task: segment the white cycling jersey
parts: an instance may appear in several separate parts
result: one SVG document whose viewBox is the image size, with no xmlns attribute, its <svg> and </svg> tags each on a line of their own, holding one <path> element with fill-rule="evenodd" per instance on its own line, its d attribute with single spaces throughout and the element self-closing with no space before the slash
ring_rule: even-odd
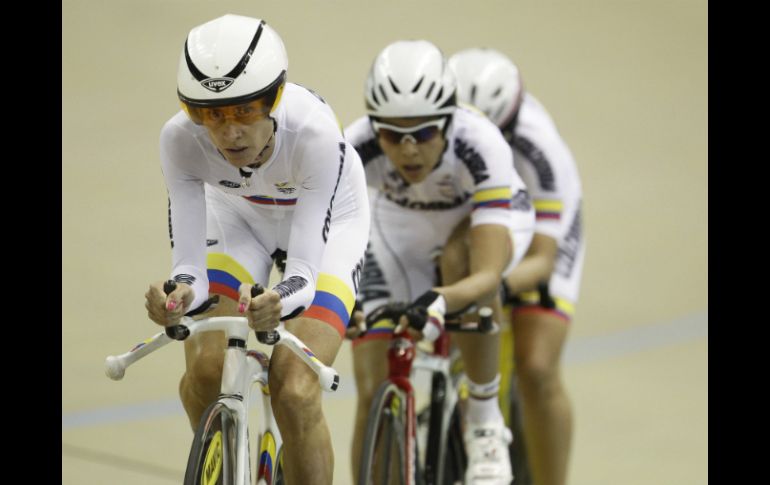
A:
<svg viewBox="0 0 770 485">
<path fill-rule="evenodd" d="M 169 195 L 169 228 L 173 253 L 172 278 L 192 285 L 195 295 L 191 308 L 196 308 L 207 298 L 209 290 L 237 298 L 238 284 L 252 279 L 266 284 L 272 255 L 281 251 L 287 252 L 284 280 L 273 287 L 282 297 L 282 317 L 293 315 L 302 308 L 318 313 L 333 312 L 346 326 L 353 303 L 368 233 L 369 214 L 364 175 L 357 152 L 344 139 L 338 122 L 331 108 L 316 94 L 301 86 L 287 82 L 281 101 L 272 115 L 276 122 L 275 147 L 270 158 L 257 169 L 233 167 L 218 151 L 204 127 L 195 124 L 181 111 L 166 123 L 161 132 L 160 149 L 162 167 Z"/>
<path fill-rule="evenodd" d="M 506 271 L 510 270 L 522 257 L 531 239 L 534 222 L 534 211 L 524 183 L 515 171 L 510 148 L 496 126 L 478 112 L 458 107 L 446 132 L 447 147 L 433 171 L 421 183 L 411 184 L 405 182 L 380 147 L 368 117 L 362 117 L 351 124 L 345 131 L 346 137 L 356 148 L 363 162 L 370 191 L 372 227 L 360 295 L 365 313 L 388 300 L 412 301 L 436 284 L 434 258 L 458 223 L 470 214 L 472 226 L 483 224 L 500 224 L 511 232 L 515 252 Z M 379 329 L 373 329 L 370 335 L 374 336 Z"/>
<path fill-rule="evenodd" d="M 525 93 L 513 130 L 503 128 L 503 133 L 513 149 L 516 170 L 525 182 L 534 203 L 536 215 L 535 232 L 554 238 L 559 246 L 554 272 L 549 282 L 549 293 L 557 298 L 557 310 L 569 317 L 574 310 L 573 306 L 577 301 L 585 249 L 581 211 L 582 187 L 575 161 L 569 149 L 559 133 L 553 120 L 539 101 L 529 93 Z M 522 295 L 524 301 L 532 303 L 536 301 L 536 292 L 527 292 Z"/>
</svg>

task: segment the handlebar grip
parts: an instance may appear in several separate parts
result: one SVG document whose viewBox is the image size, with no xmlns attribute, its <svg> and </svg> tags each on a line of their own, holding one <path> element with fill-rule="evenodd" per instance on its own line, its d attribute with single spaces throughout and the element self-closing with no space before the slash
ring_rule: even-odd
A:
<svg viewBox="0 0 770 485">
<path fill-rule="evenodd" d="M 493 330 L 493 326 L 492 309 L 486 306 L 479 309 L 478 313 L 480 318 L 479 327 L 479 331 L 482 333 L 489 333 Z"/>
<path fill-rule="evenodd" d="M 174 340 L 182 340 L 186 339 L 189 335 L 189 330 L 186 326 L 182 325 L 174 325 L 165 327 L 165 332 L 168 337 Z M 166 280 L 163 285 L 164 294 L 168 295 L 175 290 L 177 286 L 177 282 L 173 280 Z"/>
<path fill-rule="evenodd" d="M 176 281 L 172 280 L 166 280 L 163 285 L 163 289 L 166 295 L 168 295 L 176 289 L 177 285 Z"/>
<path fill-rule="evenodd" d="M 274 330 L 269 331 L 257 331 L 256 336 L 259 342 L 268 345 L 273 345 L 277 343 L 280 339 L 278 332 Z M 264 293 L 264 287 L 258 283 L 257 283 L 252 286 L 250 293 L 252 298 L 256 297 Z"/>
</svg>

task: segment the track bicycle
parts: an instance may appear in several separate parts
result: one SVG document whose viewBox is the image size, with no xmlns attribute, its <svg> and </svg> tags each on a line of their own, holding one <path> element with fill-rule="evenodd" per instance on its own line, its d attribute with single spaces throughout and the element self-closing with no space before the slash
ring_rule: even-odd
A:
<svg viewBox="0 0 770 485">
<path fill-rule="evenodd" d="M 393 333 L 388 351 L 389 375 L 376 391 L 370 407 L 359 468 L 358 485 L 417 484 L 433 485 L 463 482 L 466 460 L 461 425 L 461 417 L 458 405 L 457 380 L 451 372 L 450 349 L 448 332 L 489 332 L 497 330 L 492 321 L 492 310 L 487 306 L 479 310 L 480 322 L 461 323 L 449 315 L 430 353 L 418 352 L 415 343 L 408 332 Z M 432 373 L 426 446 L 424 454 L 420 452 L 416 435 L 417 422 L 414 391 L 411 380 L 414 369 L 423 369 Z M 391 303 L 381 307 L 367 317 L 367 327 L 385 318 L 396 321 L 405 313 L 411 322 L 425 317 L 408 314 L 407 305 L 403 303 Z"/>
<path fill-rule="evenodd" d="M 186 315 L 178 325 L 170 326 L 121 355 L 106 357 L 105 372 L 112 380 L 122 380 L 127 367 L 174 340 L 182 341 L 198 333 L 209 331 L 224 331 L 227 342 L 219 397 L 204 412 L 194 435 L 184 478 L 184 485 L 250 485 L 252 481 L 248 419 L 248 408 L 252 387 L 259 383 L 262 392 L 260 425 L 258 433 L 260 446 L 258 455 L 256 485 L 269 485 L 282 483 L 282 440 L 272 410 L 268 385 L 270 358 L 264 353 L 246 348 L 250 328 L 246 317 L 212 317 L 195 320 Z M 256 332 L 259 341 L 269 345 L 285 345 L 318 375 L 321 388 L 328 392 L 337 390 L 340 376 L 334 369 L 323 364 L 301 340 L 284 328 L 282 322 L 277 328 L 268 332 Z M 169 281 L 164 284 L 164 290 L 167 294 L 173 291 L 175 282 Z M 264 291 L 259 284 L 252 287 L 252 298 Z"/>
</svg>

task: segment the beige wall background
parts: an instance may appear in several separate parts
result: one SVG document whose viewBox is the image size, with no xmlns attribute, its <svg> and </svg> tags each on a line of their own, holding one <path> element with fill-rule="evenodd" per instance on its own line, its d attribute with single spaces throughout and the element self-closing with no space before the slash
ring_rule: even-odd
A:
<svg viewBox="0 0 770 485">
<path fill-rule="evenodd" d="M 157 331 L 146 318 L 142 298 L 148 282 L 166 277 L 170 263 L 166 221 L 166 193 L 159 166 L 158 137 L 162 124 L 178 110 L 175 91 L 176 65 L 188 29 L 227 12 L 265 18 L 282 36 L 289 54 L 289 80 L 308 86 L 325 97 L 345 125 L 363 113 L 363 83 L 372 59 L 389 41 L 406 38 L 428 38 L 449 54 L 470 46 L 490 46 L 505 52 L 520 66 L 527 88 L 545 104 L 577 159 L 583 180 L 588 251 L 580 300 L 565 359 L 565 379 L 575 407 L 576 431 L 570 476 L 572 484 L 702 484 L 708 482 L 708 329 L 707 255 L 708 13 L 706 0 L 532 0 L 463 2 L 455 0 L 284 0 L 280 1 L 62 0 L 62 224 L 62 483 L 67 484 L 180 484 L 192 434 L 175 396 L 183 365 L 182 347 L 170 348 L 130 370 L 125 380 L 116 384 L 103 376 L 103 357 L 123 351 Z M 340 393 L 326 400 L 336 453 L 335 483 L 349 484 L 348 457 L 353 401 L 349 346 L 345 343 L 335 364 L 344 377 Z"/>
</svg>

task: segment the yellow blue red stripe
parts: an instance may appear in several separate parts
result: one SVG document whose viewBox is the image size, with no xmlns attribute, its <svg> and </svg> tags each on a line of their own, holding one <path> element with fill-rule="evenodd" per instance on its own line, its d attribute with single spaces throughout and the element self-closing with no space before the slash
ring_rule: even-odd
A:
<svg viewBox="0 0 770 485">
<path fill-rule="evenodd" d="M 281 206 L 296 205 L 297 198 L 287 199 L 274 198 L 267 196 L 243 196 L 244 198 L 253 203 L 263 205 L 277 205 Z"/>
<path fill-rule="evenodd" d="M 561 214 L 563 207 L 563 202 L 559 200 L 537 199 L 533 201 L 536 215 L 536 219 L 541 219 L 558 220 L 561 218 Z"/>
<path fill-rule="evenodd" d="M 481 208 L 504 208 L 509 209 L 511 206 L 512 193 L 510 187 L 495 187 L 477 191 L 473 196 L 473 210 Z"/>
<path fill-rule="evenodd" d="M 251 285 L 255 282 L 252 277 L 235 259 L 228 255 L 223 253 L 209 253 L 207 256 L 207 273 L 209 281 L 209 292 L 215 294 L 223 295 L 237 301 L 239 297 L 238 291 L 241 283 L 246 283 Z"/>
<path fill-rule="evenodd" d="M 310 307 L 303 315 L 304 317 L 317 319 L 330 324 L 343 336 L 349 320 L 354 304 L 354 294 L 348 285 L 340 279 L 330 274 L 324 273 L 320 273 L 317 281 L 315 297 Z"/>
<path fill-rule="evenodd" d="M 550 308 L 543 307 L 540 303 L 540 294 L 536 291 L 521 292 L 518 296 L 521 303 L 512 311 L 517 312 L 536 311 L 551 312 L 564 319 L 569 321 L 573 318 L 575 311 L 574 304 L 564 298 L 551 296 L 556 307 Z"/>
<path fill-rule="evenodd" d="M 276 451 L 276 442 L 271 432 L 267 431 L 262 438 L 260 449 L 258 472 L 258 478 L 264 478 L 267 483 L 272 483 L 273 464 L 274 462 Z"/>
</svg>

